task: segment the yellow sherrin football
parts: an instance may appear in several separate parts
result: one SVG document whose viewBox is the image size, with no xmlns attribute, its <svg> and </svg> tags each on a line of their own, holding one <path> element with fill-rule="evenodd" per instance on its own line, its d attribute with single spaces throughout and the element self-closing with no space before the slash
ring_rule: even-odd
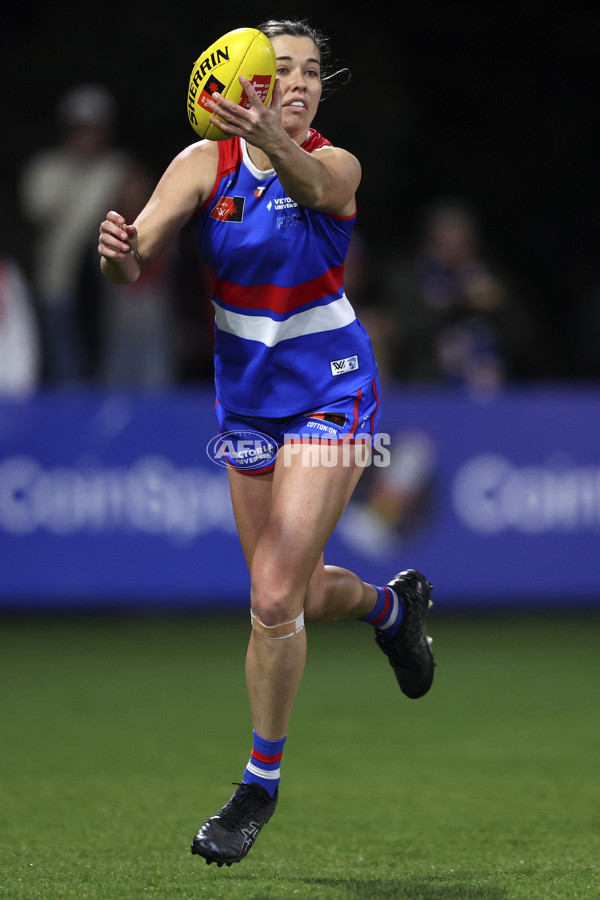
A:
<svg viewBox="0 0 600 900">
<path fill-rule="evenodd" d="M 250 105 L 238 77 L 243 75 L 250 81 L 265 105 L 270 101 L 276 78 L 276 59 L 273 47 L 266 35 L 254 28 L 240 28 L 225 34 L 204 51 L 195 63 L 190 77 L 187 108 L 189 122 L 196 133 L 202 138 L 219 141 L 229 137 L 209 120 L 214 115 L 205 103 L 216 91 L 228 99 L 243 106 Z"/>
</svg>

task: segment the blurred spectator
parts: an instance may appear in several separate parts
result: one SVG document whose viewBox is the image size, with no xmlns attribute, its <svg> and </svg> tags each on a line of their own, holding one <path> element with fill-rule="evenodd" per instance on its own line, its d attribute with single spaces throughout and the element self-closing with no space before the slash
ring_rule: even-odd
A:
<svg viewBox="0 0 600 900">
<path fill-rule="evenodd" d="M 380 380 L 384 382 L 392 376 L 394 369 L 393 350 L 398 331 L 396 316 L 380 302 L 379 294 L 374 283 L 372 254 L 369 243 L 363 234 L 355 228 L 352 233 L 349 248 L 344 267 L 344 285 L 345 291 L 356 312 L 357 317 L 369 334 L 377 362 Z"/>
<path fill-rule="evenodd" d="M 214 310 L 211 300 L 210 279 L 203 259 L 198 250 L 198 241 L 195 221 L 191 220 L 182 229 L 174 245 L 175 252 L 172 302 L 174 307 L 177 378 L 180 383 L 214 382 Z"/>
<path fill-rule="evenodd" d="M 533 376 L 542 372 L 546 345 L 512 286 L 494 270 L 482 252 L 480 231 L 475 214 L 464 204 L 454 201 L 441 201 L 426 212 L 417 247 L 410 261 L 398 260 L 389 267 L 384 288 L 386 304 L 394 313 L 398 328 L 394 375 L 399 378 L 432 379 L 465 386 L 478 391 L 493 391 L 509 380 Z"/>
<path fill-rule="evenodd" d="M 95 348 L 104 361 L 103 335 L 95 330 L 104 323 L 113 321 L 114 303 L 108 298 L 110 308 L 107 315 L 93 308 L 94 294 L 83 295 L 82 275 L 86 264 L 86 254 L 96 247 L 99 223 L 111 207 L 118 207 L 132 219 L 147 200 L 152 181 L 143 168 L 124 151 L 113 146 L 116 110 L 113 98 L 102 86 L 82 85 L 71 89 L 58 104 L 58 121 L 62 132 L 59 145 L 41 151 L 25 164 L 21 181 L 21 207 L 24 217 L 35 229 L 32 279 L 40 310 L 46 354 L 47 379 L 52 383 L 75 383 L 93 377 L 94 363 L 90 338 L 101 343 Z M 161 329 L 161 342 L 166 339 L 162 321 L 154 312 L 154 307 L 161 302 L 155 297 L 147 303 L 153 312 L 137 314 L 144 328 L 150 320 L 154 336 Z M 109 343 L 115 339 L 114 330 L 105 336 Z M 156 282 L 151 289 L 156 295 Z"/>
<path fill-rule="evenodd" d="M 11 258 L 0 258 L 0 395 L 24 396 L 35 390 L 38 386 L 41 372 L 41 345 L 38 321 L 30 288 L 19 265 Z"/>
<path fill-rule="evenodd" d="M 100 293 L 100 311 L 99 334 L 101 338 L 99 353 L 97 378 L 100 384 L 110 387 L 132 387 L 159 388 L 174 383 L 176 376 L 173 332 L 169 306 L 170 297 L 168 252 L 154 264 L 146 270 L 135 285 L 119 286 L 108 283 Z"/>
<path fill-rule="evenodd" d="M 134 284 L 126 286 L 114 285 L 102 276 L 97 261 L 97 236 L 86 261 L 84 291 L 88 299 L 95 297 L 88 305 L 98 310 L 98 316 L 88 323 L 89 340 L 96 363 L 94 369 L 96 380 L 102 385 L 115 388 L 137 387 L 155 389 L 184 382 L 212 381 L 214 374 L 213 361 L 214 315 L 204 264 L 198 252 L 195 222 L 191 221 Z"/>
</svg>

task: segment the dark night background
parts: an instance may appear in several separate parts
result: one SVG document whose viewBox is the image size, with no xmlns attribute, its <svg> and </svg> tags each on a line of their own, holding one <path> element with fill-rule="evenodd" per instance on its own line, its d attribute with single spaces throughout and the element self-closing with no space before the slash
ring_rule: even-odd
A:
<svg viewBox="0 0 600 900">
<path fill-rule="evenodd" d="M 138 152 L 158 176 L 175 154 L 194 139 L 185 112 L 187 82 L 195 57 L 223 32 L 273 16 L 307 17 L 332 37 L 334 55 L 352 68 L 352 82 L 326 101 L 315 124 L 330 139 L 357 154 L 365 171 L 359 195 L 359 228 L 368 243 L 373 270 L 391 253 L 410 252 L 420 211 L 437 195 L 460 195 L 478 210 L 488 252 L 507 272 L 552 347 L 552 361 L 541 377 L 599 377 L 600 367 L 581 362 L 578 343 L 588 301 L 600 290 L 598 239 L 600 131 L 597 120 L 600 6 L 588 2 L 554 3 L 531 0 L 508 3 L 426 0 L 370 14 L 368 4 L 357 7 L 308 2 L 298 5 L 158 3 L 153 0 L 120 4 L 44 3 L 25 0 L 3 11 L 1 29 L 3 136 L 0 146 L 1 249 L 28 266 L 28 233 L 17 212 L 16 181 L 23 159 L 55 139 L 55 105 L 64 90 L 85 80 L 103 83 L 113 91 L 120 105 L 119 143 Z"/>
</svg>

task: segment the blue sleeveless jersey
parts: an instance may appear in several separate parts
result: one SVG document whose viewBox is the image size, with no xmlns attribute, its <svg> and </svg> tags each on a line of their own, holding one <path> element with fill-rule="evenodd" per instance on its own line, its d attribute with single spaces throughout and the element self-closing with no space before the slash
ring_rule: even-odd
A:
<svg viewBox="0 0 600 900">
<path fill-rule="evenodd" d="M 197 226 L 200 247 L 211 279 L 211 297 L 215 312 L 215 383 L 220 404 L 236 413 L 277 418 L 317 407 L 353 393 L 377 374 L 370 340 L 344 293 L 343 268 L 355 216 L 343 218 L 298 205 L 287 196 L 274 171 L 261 172 L 250 162 L 245 143 L 238 138 L 219 142 L 219 168 L 211 196 L 198 213 Z M 302 149 L 311 152 L 330 143 L 312 129 Z"/>
</svg>

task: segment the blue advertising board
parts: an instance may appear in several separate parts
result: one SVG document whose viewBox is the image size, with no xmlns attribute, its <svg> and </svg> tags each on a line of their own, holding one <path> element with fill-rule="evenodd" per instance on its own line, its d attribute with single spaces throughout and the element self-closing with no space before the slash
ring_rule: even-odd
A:
<svg viewBox="0 0 600 900">
<path fill-rule="evenodd" d="M 398 569 L 421 568 L 435 585 L 437 602 L 447 610 L 515 605 L 600 604 L 600 390 L 557 387 L 512 389 L 484 399 L 448 389 L 408 389 L 387 385 L 376 453 L 326 550 L 326 562 L 351 568 L 365 580 L 384 584 Z M 179 607 L 206 609 L 244 607 L 248 601 L 248 576 L 235 529 L 225 468 L 209 454 L 217 432 L 211 389 L 148 394 L 110 393 L 89 391 L 43 392 L 25 401 L 0 400 L 0 608 Z"/>
</svg>

